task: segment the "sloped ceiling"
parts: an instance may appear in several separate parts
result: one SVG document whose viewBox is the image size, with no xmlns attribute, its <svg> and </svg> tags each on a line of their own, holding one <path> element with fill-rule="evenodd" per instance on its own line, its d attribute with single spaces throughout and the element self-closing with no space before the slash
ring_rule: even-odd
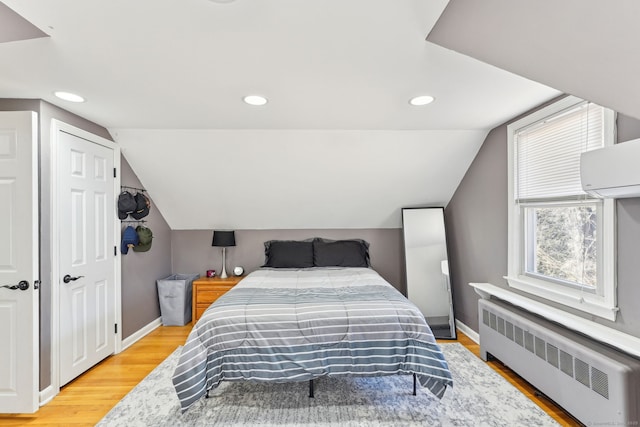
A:
<svg viewBox="0 0 640 427">
<path fill-rule="evenodd" d="M 44 37 L 48 37 L 48 35 L 12 10 L 4 4 L 0 3 L 0 43 L 16 41 Z"/>
<path fill-rule="evenodd" d="M 637 21 L 640 16 L 640 1 L 634 0 L 603 1 L 599 0 L 451 0 L 427 40 L 511 72 L 605 106 L 640 120 L 640 26 Z"/>
<path fill-rule="evenodd" d="M 41 98 L 108 128 L 132 167 L 173 229 L 231 228 L 354 228 L 399 227 L 402 206 L 447 204 L 489 129 L 559 94 L 556 90 L 424 40 L 449 2 L 445 0 L 350 0 L 267 0 L 261 1 L 239 0 L 225 4 L 204 0 L 156 0 L 85 2 L 66 0 L 5 0 L 6 5 L 49 34 L 50 38 L 0 44 L 0 55 L 7 59 L 0 70 L 0 98 Z M 55 90 L 65 90 L 85 96 L 86 103 L 70 104 L 52 97 Z M 434 95 L 436 102 L 424 107 L 409 106 L 408 98 L 421 94 Z M 262 94 L 270 100 L 266 106 L 254 107 L 242 103 L 243 95 Z"/>
<path fill-rule="evenodd" d="M 314 228 L 394 228 L 400 225 L 400 208 L 404 206 L 446 205 L 484 138 L 485 131 L 402 131 L 300 130 L 203 130 L 183 131 L 117 130 L 115 136 L 122 146 L 126 157 L 132 159 L 137 173 L 150 183 L 154 201 L 172 227 L 178 229 L 207 228 L 293 229 Z"/>
</svg>

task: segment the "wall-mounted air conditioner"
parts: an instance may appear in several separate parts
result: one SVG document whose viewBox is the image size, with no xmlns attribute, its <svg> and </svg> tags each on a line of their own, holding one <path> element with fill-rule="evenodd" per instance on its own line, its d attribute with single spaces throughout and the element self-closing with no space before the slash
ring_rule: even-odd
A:
<svg viewBox="0 0 640 427">
<path fill-rule="evenodd" d="M 581 155 L 581 163 L 580 168 L 582 189 L 591 195 L 602 198 L 619 198 L 640 197 L 640 139 L 636 139 L 611 146 L 586 152 Z"/>
</svg>

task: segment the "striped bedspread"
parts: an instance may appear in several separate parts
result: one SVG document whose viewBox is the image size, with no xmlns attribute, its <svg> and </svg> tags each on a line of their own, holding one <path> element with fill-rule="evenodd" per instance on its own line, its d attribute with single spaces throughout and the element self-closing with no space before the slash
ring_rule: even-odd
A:
<svg viewBox="0 0 640 427">
<path fill-rule="evenodd" d="M 306 381 L 326 375 L 384 375 L 417 373 L 419 383 L 440 398 L 452 381 L 446 361 L 422 315 L 416 307 L 373 270 L 366 268 L 313 268 L 300 270 L 264 269 L 252 273 L 213 304 L 203 315 L 191 332 L 183 349 L 173 377 L 174 386 L 184 411 L 223 380 L 284 381 Z"/>
</svg>

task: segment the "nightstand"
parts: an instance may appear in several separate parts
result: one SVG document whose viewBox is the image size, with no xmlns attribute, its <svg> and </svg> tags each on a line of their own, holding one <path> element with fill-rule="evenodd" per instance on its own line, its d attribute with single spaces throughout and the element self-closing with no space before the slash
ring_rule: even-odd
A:
<svg viewBox="0 0 640 427">
<path fill-rule="evenodd" d="M 194 325 L 208 307 L 221 296 L 232 288 L 245 277 L 243 276 L 233 276 L 223 279 L 219 277 L 207 278 L 209 277 L 201 277 L 193 281 L 192 312 L 192 322 Z"/>
</svg>

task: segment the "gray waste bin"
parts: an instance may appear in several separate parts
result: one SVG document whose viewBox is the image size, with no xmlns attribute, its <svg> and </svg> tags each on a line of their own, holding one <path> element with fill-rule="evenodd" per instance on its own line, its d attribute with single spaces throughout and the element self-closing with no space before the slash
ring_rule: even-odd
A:
<svg viewBox="0 0 640 427">
<path fill-rule="evenodd" d="M 175 274 L 162 279 L 157 280 L 157 287 L 163 326 L 184 326 L 192 320 L 192 281 L 199 278 L 199 274 Z"/>
</svg>

